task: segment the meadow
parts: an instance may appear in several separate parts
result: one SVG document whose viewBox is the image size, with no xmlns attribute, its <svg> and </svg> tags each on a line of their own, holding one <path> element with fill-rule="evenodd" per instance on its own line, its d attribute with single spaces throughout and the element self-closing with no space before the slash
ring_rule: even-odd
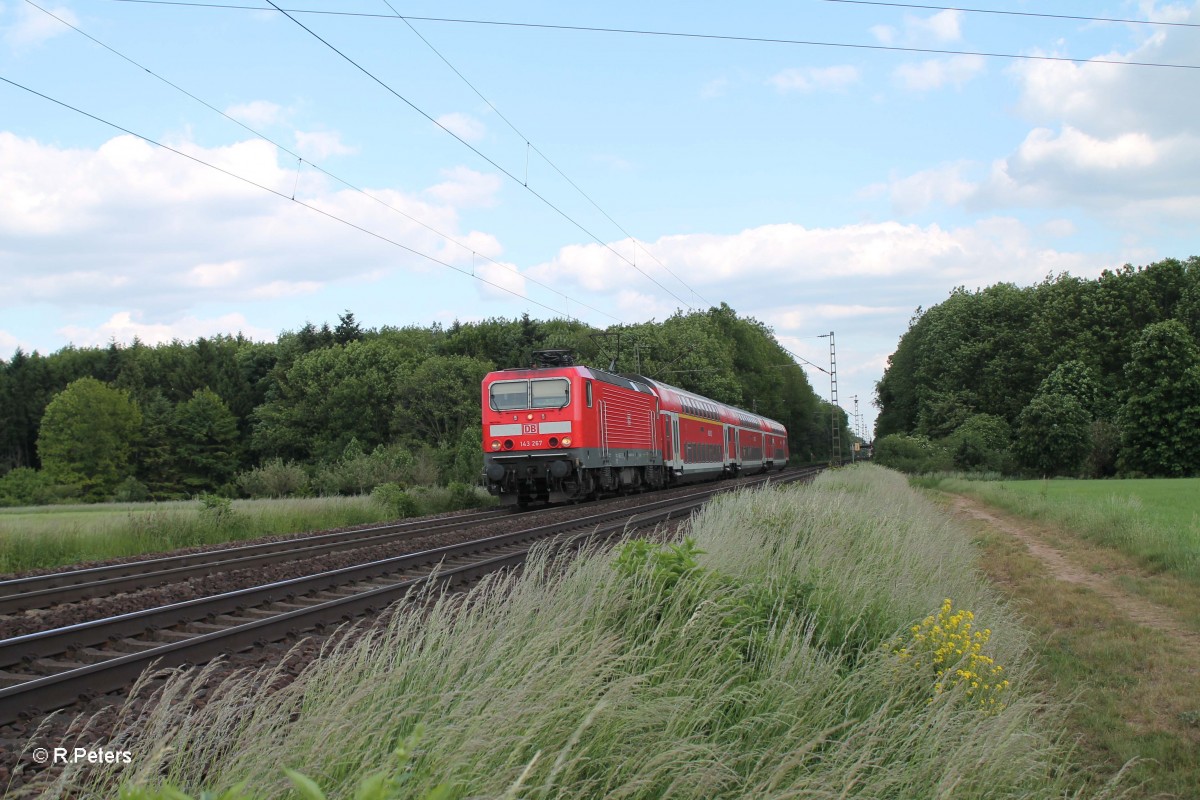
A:
<svg viewBox="0 0 1200 800">
<path fill-rule="evenodd" d="M 416 487 L 404 494 L 411 500 L 400 514 L 394 503 L 382 503 L 368 495 L 270 499 L 231 500 L 209 497 L 194 501 L 60 505 L 0 509 L 0 574 L 62 566 L 92 561 L 170 551 L 176 549 L 241 541 L 267 536 L 329 529 L 384 522 L 400 517 L 438 513 L 464 507 L 462 499 L 449 489 Z M 474 492 L 471 501 L 476 505 L 487 505 L 491 499 L 484 493 Z"/>
<path fill-rule="evenodd" d="M 1056 798 L 1120 793 L 1114 785 L 1073 763 L 1062 707 L 1035 688 L 1032 640 L 1017 616 L 973 566 L 978 553 L 960 527 L 896 473 L 864 465 L 821 475 L 814 484 L 735 493 L 717 498 L 687 526 L 686 539 L 635 540 L 613 551 L 596 547 L 567 562 L 540 551 L 521 573 L 492 576 L 467 595 L 432 596 L 420 614 L 395 613 L 387 626 L 334 648 L 293 681 L 267 670 L 233 677 L 196 704 L 204 675 L 177 675 L 147 714 L 131 710 L 106 746 L 135 753 L 130 766 L 70 766 L 43 796 L 163 798 L 227 791 L 229 798 L 281 796 L 290 790 L 305 797 L 737 798 L 788 797 Z"/>
<path fill-rule="evenodd" d="M 1052 480 L 972 480 L 958 477 L 928 476 L 912 479 L 917 485 L 975 497 L 989 504 L 1027 518 L 1060 525 L 1097 544 L 1115 548 L 1138 559 L 1151 572 L 1168 572 L 1200 583 L 1200 479 Z"/>
</svg>

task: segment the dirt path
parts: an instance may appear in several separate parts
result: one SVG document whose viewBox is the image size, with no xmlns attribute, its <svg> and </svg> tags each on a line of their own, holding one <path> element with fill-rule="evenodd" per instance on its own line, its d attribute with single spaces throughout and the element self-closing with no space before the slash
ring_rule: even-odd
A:
<svg viewBox="0 0 1200 800">
<path fill-rule="evenodd" d="M 963 496 L 955 496 L 951 505 L 956 514 L 980 521 L 1019 540 L 1035 558 L 1044 564 L 1054 578 L 1066 583 L 1084 586 L 1107 600 L 1130 621 L 1156 630 L 1167 636 L 1196 661 L 1200 663 L 1200 634 L 1188 626 L 1175 610 L 1154 603 L 1123 590 L 1110 578 L 1087 570 L 1047 543 L 1039 533 L 1035 525 L 1009 517 L 988 507 L 977 500 Z"/>
</svg>

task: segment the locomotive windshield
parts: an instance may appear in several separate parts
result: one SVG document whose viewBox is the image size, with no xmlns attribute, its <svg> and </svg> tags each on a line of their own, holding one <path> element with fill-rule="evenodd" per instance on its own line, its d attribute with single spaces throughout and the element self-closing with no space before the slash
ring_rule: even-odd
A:
<svg viewBox="0 0 1200 800">
<path fill-rule="evenodd" d="M 529 386 L 528 381 L 505 381 L 493 383 L 490 388 L 490 400 L 492 408 L 497 411 L 522 410 L 529 408 Z"/>
<path fill-rule="evenodd" d="M 564 408 L 569 402 L 569 381 L 561 378 L 546 379 L 501 381 L 492 384 L 489 391 L 492 410 L 505 411 L 548 408 Z"/>
<path fill-rule="evenodd" d="M 536 379 L 531 382 L 532 408 L 563 408 L 569 403 L 569 382 L 564 379 Z"/>
</svg>

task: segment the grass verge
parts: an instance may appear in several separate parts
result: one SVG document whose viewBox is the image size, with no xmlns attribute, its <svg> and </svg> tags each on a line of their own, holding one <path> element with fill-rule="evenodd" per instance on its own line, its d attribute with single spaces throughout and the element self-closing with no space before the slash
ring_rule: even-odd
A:
<svg viewBox="0 0 1200 800">
<path fill-rule="evenodd" d="M 1061 525 L 1096 543 L 1117 549 L 1136 558 L 1148 569 L 1158 572 L 1166 571 L 1200 584 L 1200 479 L 1113 480 L 1109 481 L 1056 480 L 1048 481 L 979 481 L 948 477 L 932 476 L 912 479 L 915 485 L 975 497 L 989 504 L 1027 518 Z"/>
<path fill-rule="evenodd" d="M 154 797 L 172 785 L 192 794 L 235 787 L 237 797 L 276 797 L 292 786 L 285 769 L 305 774 L 305 796 L 348 796 L 384 785 L 392 797 L 650 798 L 873 797 L 961 798 L 1074 796 L 1084 788 L 1059 727 L 1062 710 L 1029 685 L 1029 638 L 1012 613 L 972 566 L 976 555 L 966 536 L 894 473 L 867 466 L 824 475 L 813 485 L 720 496 L 691 523 L 690 540 L 665 547 L 634 543 L 615 555 L 597 550 L 565 563 L 537 557 L 518 575 L 496 576 L 464 597 L 441 596 L 422 614 L 395 614 L 391 625 L 338 648 L 280 689 L 277 675 L 258 673 L 226 681 L 200 708 L 193 698 L 203 681 L 180 675 L 150 713 L 131 720 L 106 746 L 134 753 L 127 767 L 70 766 L 44 791 L 47 796 L 107 796 L 118 782 L 128 792 Z M 1004 668 L 1008 683 L 990 706 L 961 675 L 979 664 L 972 654 Z M 961 611 L 952 626 L 967 642 L 956 655 L 930 632 L 946 597 Z"/>
<path fill-rule="evenodd" d="M 1171 636 L 1132 622 L 1098 594 L 1080 586 L 1058 581 L 1018 540 L 979 525 L 982 569 L 1023 611 L 1023 617 L 1042 643 L 1035 681 L 1069 707 L 1067 721 L 1071 730 L 1077 733 L 1082 761 L 1103 765 L 1096 780 L 1127 764 L 1131 796 L 1150 798 L 1192 798 L 1200 782 L 1200 675 L 1195 668 L 1195 653 Z M 1106 572 L 1137 569 L 1131 559 L 1079 539 L 1056 535 L 1051 531 L 1037 531 L 1069 560 L 1079 564 L 1103 564 Z M 1196 587 L 1180 580 L 1172 607 L 1194 610 L 1197 606 Z"/>
</svg>

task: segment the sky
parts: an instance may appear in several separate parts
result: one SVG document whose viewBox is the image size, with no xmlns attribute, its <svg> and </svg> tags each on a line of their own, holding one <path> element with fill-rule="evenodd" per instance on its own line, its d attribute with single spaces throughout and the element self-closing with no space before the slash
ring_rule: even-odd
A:
<svg viewBox="0 0 1200 800">
<path fill-rule="evenodd" d="M 0 360 L 16 352 L 241 333 L 262 340 L 352 311 L 363 327 L 445 324 L 496 317 L 575 318 L 599 327 L 654 320 L 723 303 L 770 326 L 822 396 L 829 396 L 829 332 L 836 334 L 839 403 L 872 429 L 874 388 L 915 310 L 938 304 L 958 285 L 975 290 L 1004 280 L 1026 286 L 1063 272 L 1091 279 L 1103 270 L 1200 252 L 1200 70 L 1132 63 L 1200 66 L 1200 0 L 978 0 L 972 11 L 828 0 L 572 4 L 369 0 L 239 0 L 246 9 L 118 0 L 0 0 Z M 1046 18 L 1031 13 L 1119 20 Z"/>
</svg>

